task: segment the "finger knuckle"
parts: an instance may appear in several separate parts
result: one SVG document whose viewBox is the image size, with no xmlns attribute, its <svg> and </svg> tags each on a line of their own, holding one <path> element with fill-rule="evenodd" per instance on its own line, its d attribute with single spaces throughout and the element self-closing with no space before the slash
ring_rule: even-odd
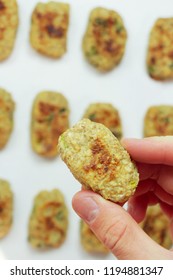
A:
<svg viewBox="0 0 173 280">
<path fill-rule="evenodd" d="M 114 251 L 119 250 L 118 248 L 122 246 L 119 246 L 123 238 L 127 231 L 127 224 L 125 223 L 120 219 L 119 219 L 115 221 L 112 224 L 106 228 L 104 232 L 103 241 L 104 244 L 109 250 Z"/>
</svg>

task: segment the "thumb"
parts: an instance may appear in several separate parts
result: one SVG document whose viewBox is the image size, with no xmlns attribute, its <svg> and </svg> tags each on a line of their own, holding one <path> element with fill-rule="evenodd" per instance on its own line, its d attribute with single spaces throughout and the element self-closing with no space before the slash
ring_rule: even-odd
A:
<svg viewBox="0 0 173 280">
<path fill-rule="evenodd" d="M 81 218 L 89 225 L 91 229 L 102 242 L 117 258 L 122 260 L 124 259 L 128 260 L 133 259 L 169 259 L 173 258 L 173 253 L 163 248 L 157 244 L 145 234 L 135 221 L 132 218 L 123 208 L 116 204 L 111 202 L 104 199 L 99 195 L 91 191 L 80 191 L 74 196 L 72 204 L 74 209 Z"/>
</svg>

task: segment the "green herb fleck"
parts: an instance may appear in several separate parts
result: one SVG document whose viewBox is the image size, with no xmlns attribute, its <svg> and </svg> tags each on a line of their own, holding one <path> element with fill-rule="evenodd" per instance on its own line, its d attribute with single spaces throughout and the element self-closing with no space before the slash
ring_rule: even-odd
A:
<svg viewBox="0 0 173 280">
<path fill-rule="evenodd" d="M 50 123 L 51 123 L 54 118 L 54 113 L 52 111 L 49 116 L 47 118 L 47 122 Z"/>
<path fill-rule="evenodd" d="M 95 46 L 92 46 L 90 49 L 89 53 L 88 51 L 86 55 L 90 57 L 91 56 L 98 54 L 97 50 Z"/>
<path fill-rule="evenodd" d="M 95 20 L 95 24 L 100 26 L 105 27 L 107 26 L 107 20 L 100 18 L 96 18 Z"/>
<path fill-rule="evenodd" d="M 90 50 L 91 55 L 96 55 L 98 53 L 96 47 L 94 46 L 92 46 Z"/>
<path fill-rule="evenodd" d="M 95 120 L 96 116 L 96 114 L 91 114 L 90 116 L 89 114 L 89 118 L 91 121 Z"/>
<path fill-rule="evenodd" d="M 116 23 L 116 31 L 117 33 L 121 33 L 122 32 L 124 28 L 121 23 Z"/>
<path fill-rule="evenodd" d="M 64 113 L 66 110 L 66 108 L 62 108 L 58 111 L 61 113 Z"/>
<path fill-rule="evenodd" d="M 34 205 L 32 210 L 32 214 L 34 214 L 36 210 L 36 206 Z"/>
<path fill-rule="evenodd" d="M 44 249 L 45 247 L 46 246 L 42 243 L 38 243 L 37 246 L 37 248 Z"/>
<path fill-rule="evenodd" d="M 169 66 L 169 68 L 173 70 L 173 64 L 172 62 Z"/>
<path fill-rule="evenodd" d="M 135 181 L 130 181 L 130 185 L 131 187 L 135 187 L 137 184 L 137 182 Z"/>
<path fill-rule="evenodd" d="M 152 66 L 150 65 L 149 64 L 148 69 L 149 74 L 153 74 L 155 70 L 156 69 Z"/>
<path fill-rule="evenodd" d="M 84 223 L 81 219 L 80 224 L 80 230 L 84 229 L 83 228 L 83 224 L 84 226 L 83 222 Z"/>
<path fill-rule="evenodd" d="M 169 124 L 170 122 L 170 121 L 169 117 L 165 117 L 164 119 L 163 117 L 163 121 L 165 124 Z"/>
<path fill-rule="evenodd" d="M 9 119 L 12 120 L 13 120 L 13 112 L 9 112 Z"/>
<path fill-rule="evenodd" d="M 59 139 L 59 142 L 61 142 L 64 148 L 68 148 L 68 144 L 67 143 L 64 135 L 61 135 Z"/>
<path fill-rule="evenodd" d="M 63 211 L 59 211 L 57 215 L 56 214 L 56 219 L 62 221 L 64 219 L 64 215 Z"/>
</svg>

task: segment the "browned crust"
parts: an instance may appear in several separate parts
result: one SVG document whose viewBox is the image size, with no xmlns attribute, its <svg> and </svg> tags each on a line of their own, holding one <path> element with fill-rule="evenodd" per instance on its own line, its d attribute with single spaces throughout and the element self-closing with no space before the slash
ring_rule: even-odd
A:
<svg viewBox="0 0 173 280">
<path fill-rule="evenodd" d="M 100 139 L 96 139 L 93 144 L 92 143 L 91 149 L 93 156 L 91 161 L 89 165 L 83 167 L 86 172 L 93 171 L 97 172 L 97 174 L 102 175 L 106 174 L 109 170 L 110 176 L 110 180 L 112 172 L 115 172 L 116 168 L 116 166 L 120 163 L 113 161 L 115 162 L 112 162 L 112 158 L 108 150 L 101 140 Z M 114 175 L 115 177 L 115 174 Z"/>
</svg>

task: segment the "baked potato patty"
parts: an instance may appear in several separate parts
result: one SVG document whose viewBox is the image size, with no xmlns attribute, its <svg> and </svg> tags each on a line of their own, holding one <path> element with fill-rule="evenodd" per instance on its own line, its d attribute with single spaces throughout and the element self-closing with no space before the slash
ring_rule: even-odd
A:
<svg viewBox="0 0 173 280">
<path fill-rule="evenodd" d="M 169 225 L 170 225 L 169 221 L 167 217 L 163 212 L 160 207 L 159 204 L 156 205 L 148 207 L 146 215 L 143 222 L 140 223 L 141 228 L 156 242 L 160 245 L 167 249 L 170 249 L 173 242 L 172 242 L 169 230 Z"/>
<path fill-rule="evenodd" d="M 163 105 L 159 105 L 161 106 L 153 106 L 148 109 L 145 116 L 144 123 L 144 137 L 158 136 L 162 136 L 173 135 L 173 106 Z"/>
<path fill-rule="evenodd" d="M 92 10 L 89 18 L 89 22 L 83 40 L 83 46 L 82 44 L 84 54 L 89 63 L 93 65 L 97 70 L 104 72 L 108 71 L 114 68 L 118 64 L 119 64 L 124 54 L 126 44 L 127 34 L 123 21 L 119 14 L 117 12 L 100 7 L 99 7 Z"/>
<path fill-rule="evenodd" d="M 0 238 L 2 238 L 7 235 L 7 234 L 11 228 L 13 217 L 13 194 L 11 190 L 10 184 L 7 181 L 0 179 Z"/>
<path fill-rule="evenodd" d="M 112 133 L 108 128 L 101 124 L 93 122 L 88 119 L 83 119 L 72 128 L 68 130 L 60 136 L 59 141 L 58 148 L 60 155 L 78 181 L 87 189 L 92 190 L 102 195 L 106 199 L 116 202 L 125 202 L 134 193 L 138 183 L 139 177 L 135 164 L 131 160 L 129 155 L 125 149 L 121 145 L 117 138 Z"/>
<path fill-rule="evenodd" d="M 11 135 L 13 128 L 13 117 L 15 106 L 15 104 L 10 94 L 11 93 L 9 93 L 3 89 L 0 89 L 0 149 L 3 149 L 7 143 Z"/>
<path fill-rule="evenodd" d="M 80 235 L 81 243 L 85 251 L 89 252 L 90 253 L 95 253 L 108 254 L 109 251 L 101 242 L 96 236 L 86 223 L 82 220 L 81 219 L 80 230 Z"/>
<path fill-rule="evenodd" d="M 52 1 L 47 3 L 38 3 L 35 8 L 32 15 L 32 19 L 30 35 L 30 41 L 33 48 L 42 54 L 54 58 L 58 58 L 64 55 L 66 51 L 67 47 L 66 48 L 67 42 L 67 34 L 69 22 L 69 5 L 64 3 L 59 3 Z"/>
<path fill-rule="evenodd" d="M 58 189 L 55 189 L 51 191 L 41 191 L 35 198 L 32 212 L 30 217 L 29 224 L 29 235 L 28 239 L 33 248 L 38 248 L 42 249 L 51 248 L 56 248 L 60 246 L 64 241 L 66 237 L 67 230 L 68 224 L 68 213 L 67 208 L 65 204 L 64 198 L 62 194 Z"/>
<path fill-rule="evenodd" d="M 159 80 L 173 79 L 173 27 L 172 29 L 173 24 L 173 18 L 159 18 L 155 23 L 151 31 L 150 35 L 148 51 L 147 58 L 147 66 L 149 75 L 154 79 Z"/>
<path fill-rule="evenodd" d="M 69 127 L 69 112 L 68 103 L 66 99 L 62 94 L 48 91 L 40 92 L 36 97 L 34 101 L 32 112 L 31 133 L 31 137 L 32 147 L 35 152 L 40 155 L 49 158 L 57 156 L 57 140 L 62 133 Z"/>
<path fill-rule="evenodd" d="M 13 49 L 15 42 L 19 19 L 18 16 L 18 6 L 16 0 L 0 0 L 0 61 L 4 60 L 9 57 Z"/>
<path fill-rule="evenodd" d="M 111 104 L 107 103 L 93 103 L 89 105 L 85 112 L 83 116 L 83 118 L 87 118 L 95 122 L 101 123 L 111 130 L 111 131 L 115 137 L 116 136 L 119 140 L 122 138 L 122 128 L 121 121 L 118 110 Z"/>
</svg>

